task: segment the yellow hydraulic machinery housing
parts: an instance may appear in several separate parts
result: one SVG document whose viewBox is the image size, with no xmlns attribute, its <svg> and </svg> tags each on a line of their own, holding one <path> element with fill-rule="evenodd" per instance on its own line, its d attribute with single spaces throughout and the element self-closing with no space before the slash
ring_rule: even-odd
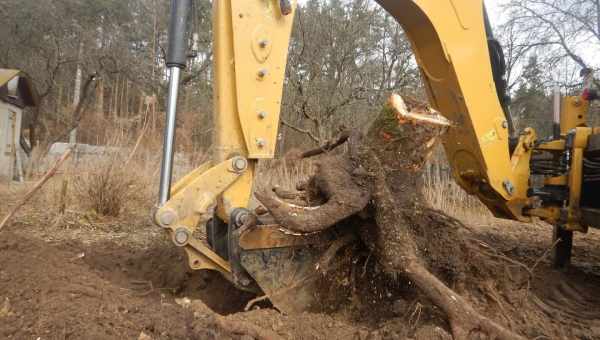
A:
<svg viewBox="0 0 600 340">
<path fill-rule="evenodd" d="M 515 139 L 511 135 L 511 122 L 502 98 L 503 88 L 498 68 L 503 61 L 490 30 L 482 0 L 376 0 L 403 27 L 411 44 L 424 81 L 431 106 L 453 123 L 442 141 L 455 178 L 461 187 L 481 200 L 496 216 L 525 222 L 537 217 L 556 225 L 560 263 L 565 264 L 570 253 L 569 235 L 574 231 L 584 231 L 598 221 L 598 202 L 593 202 L 598 189 L 583 190 L 583 186 L 596 181 L 594 158 L 600 149 L 599 131 L 584 126 L 589 102 L 581 96 L 561 98 L 558 109 L 560 132 L 551 140 L 540 140 L 533 129 L 525 129 Z M 191 268 L 218 270 L 242 288 L 252 290 L 255 279 L 262 290 L 261 273 L 239 274 L 241 252 L 299 247 L 329 240 L 331 235 L 298 235 L 286 231 L 284 226 L 266 225 L 244 231 L 232 238 L 232 231 L 240 228 L 253 216 L 247 209 L 251 196 L 257 159 L 274 158 L 288 48 L 296 7 L 296 0 L 213 0 L 214 58 L 214 101 L 215 141 L 212 161 L 201 166 L 174 185 L 169 191 L 163 190 L 163 198 L 155 214 L 156 223 L 169 231 L 175 244 L 186 250 Z M 170 182 L 170 168 L 163 163 L 164 182 Z M 177 99 L 169 98 L 170 110 L 175 106 Z M 532 177 L 538 177 L 540 184 L 532 187 Z M 199 229 L 206 224 L 206 235 L 199 235 Z M 173 12 L 177 12 L 179 1 L 173 0 Z M 596 149 L 587 147 L 592 139 Z M 180 61 L 176 66 L 184 67 Z"/>
</svg>

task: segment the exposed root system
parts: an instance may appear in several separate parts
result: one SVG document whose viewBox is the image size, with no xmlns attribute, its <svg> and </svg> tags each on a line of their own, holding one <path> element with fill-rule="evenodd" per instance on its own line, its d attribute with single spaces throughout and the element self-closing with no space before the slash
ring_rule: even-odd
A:
<svg viewBox="0 0 600 340">
<path fill-rule="evenodd" d="M 412 281 L 436 305 L 446 313 L 454 339 L 471 339 L 477 332 L 499 339 L 520 339 L 520 336 L 486 317 L 474 309 L 468 302 L 433 273 L 431 269 L 444 267 L 446 273 L 460 274 L 462 268 L 451 268 L 460 266 L 460 240 L 456 233 L 456 223 L 439 212 L 432 212 L 421 203 L 419 192 L 422 166 L 437 139 L 450 124 L 430 112 L 409 112 L 401 98 L 395 95 L 375 121 L 366 135 L 356 132 L 349 133 L 348 152 L 341 155 L 326 155 L 317 162 L 317 172 L 311 181 L 314 191 L 320 193 L 325 202 L 321 206 L 303 207 L 287 203 L 275 195 L 263 192 L 256 196 L 283 226 L 299 232 L 312 232 L 326 229 L 366 209 L 375 223 L 366 224 L 361 233 L 365 242 L 377 256 L 378 261 L 388 273 L 400 274 Z M 446 235 L 442 238 L 446 244 L 439 244 L 440 248 L 427 250 L 427 245 L 436 244 L 433 238 L 441 235 L 428 231 L 434 220 L 437 225 L 437 229 Z M 436 263 L 446 253 L 446 260 Z"/>
</svg>

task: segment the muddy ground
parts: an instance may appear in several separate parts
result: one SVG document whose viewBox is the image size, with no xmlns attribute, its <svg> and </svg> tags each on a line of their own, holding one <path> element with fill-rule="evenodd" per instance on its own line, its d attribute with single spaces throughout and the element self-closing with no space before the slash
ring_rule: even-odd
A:
<svg viewBox="0 0 600 340">
<path fill-rule="evenodd" d="M 348 276 L 338 283 L 346 297 L 345 303 L 323 301 L 323 312 L 290 316 L 282 315 L 265 303 L 248 312 L 242 312 L 252 296 L 238 291 L 216 274 L 209 272 L 193 273 L 187 270 L 183 256 L 144 215 L 107 219 L 81 212 L 69 211 L 61 218 L 51 209 L 33 201 L 0 234 L 0 339 L 252 339 L 223 328 L 219 321 L 226 320 L 255 325 L 272 335 L 287 339 L 448 339 L 447 325 L 443 315 L 405 280 L 380 273 L 368 255 L 353 263 Z M 470 229 L 464 230 L 493 264 L 480 270 L 488 272 L 484 281 L 479 277 L 467 278 L 466 297 L 484 314 L 531 339 L 600 339 L 600 233 L 596 231 L 576 236 L 573 265 L 566 273 L 551 270 L 548 256 L 551 228 L 542 224 L 527 225 L 491 219 L 466 222 Z M 18 191 L 0 193 L 0 214 L 4 214 L 15 201 Z"/>
</svg>

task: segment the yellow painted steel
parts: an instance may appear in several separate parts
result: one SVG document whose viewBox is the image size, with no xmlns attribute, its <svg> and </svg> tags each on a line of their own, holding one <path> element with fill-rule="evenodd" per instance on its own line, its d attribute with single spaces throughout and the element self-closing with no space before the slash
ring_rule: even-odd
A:
<svg viewBox="0 0 600 340">
<path fill-rule="evenodd" d="M 292 28 L 296 5 L 292 1 L 292 13 L 284 16 L 279 6 L 280 0 L 244 1 L 231 1 L 232 13 L 235 71 L 237 86 L 237 98 L 239 118 L 249 154 L 249 158 L 273 158 L 275 152 L 279 122 L 283 84 L 287 60 L 289 42 Z"/>
<path fill-rule="evenodd" d="M 528 217 L 523 216 L 523 209 L 532 204 L 527 194 L 529 188 L 530 170 L 530 165 L 532 153 L 537 136 L 534 130 L 528 127 L 522 134 L 517 147 L 513 153 L 511 159 L 511 169 L 514 180 L 514 191 L 512 195 L 513 198 L 509 201 L 508 207 L 516 216 L 520 220 L 525 221 L 529 221 Z"/>
<path fill-rule="evenodd" d="M 235 152 L 246 155 L 251 159 L 270 158 L 274 157 L 278 129 L 283 85 L 288 49 L 296 3 L 292 2 L 293 12 L 288 15 L 282 15 L 279 9 L 279 0 L 249 0 L 243 1 L 217 0 L 213 2 L 215 91 L 214 105 L 216 128 L 216 145 L 220 159 Z"/>
<path fill-rule="evenodd" d="M 580 205 L 582 192 L 583 176 L 583 169 L 584 151 L 587 146 L 589 137 L 592 133 L 592 129 L 585 127 L 576 127 L 574 130 L 575 135 L 572 153 L 570 170 L 568 175 L 569 203 L 567 209 L 567 223 L 565 223 L 565 229 L 584 232 L 587 232 L 588 227 L 581 224 L 581 214 Z"/>
<path fill-rule="evenodd" d="M 213 214 L 213 209 L 216 205 L 218 196 L 226 190 L 239 179 L 244 176 L 247 169 L 237 170 L 233 168 L 235 160 L 246 160 L 240 156 L 222 162 L 211 168 L 208 163 L 202 165 L 194 171 L 186 176 L 173 186 L 172 197 L 167 203 L 159 208 L 155 215 L 156 223 L 167 229 L 176 244 L 175 235 L 178 230 L 185 230 L 190 237 L 188 242 L 183 246 L 188 256 L 189 265 L 193 269 L 208 269 L 217 270 L 227 275 L 231 272 L 229 263 L 217 254 L 201 241 L 191 236 L 195 233 L 196 229 L 201 222 L 205 223 Z M 169 216 L 168 220 L 164 216 Z"/>
<path fill-rule="evenodd" d="M 210 207 L 216 205 L 217 196 L 224 191 L 241 176 L 243 172 L 239 172 L 232 169 L 231 164 L 233 160 L 227 160 L 201 173 L 198 172 L 193 178 L 184 178 L 189 184 L 177 191 L 175 195 L 164 205 L 159 209 L 158 213 L 168 210 L 174 211 L 179 219 L 194 218 L 190 222 L 190 227 L 195 228 L 200 218 L 204 215 L 212 214 Z"/>
<path fill-rule="evenodd" d="M 585 100 L 584 100 L 579 96 L 567 96 L 562 99 L 560 121 L 561 134 L 566 135 L 571 130 L 577 127 L 582 127 L 586 126 L 590 102 Z"/>
<path fill-rule="evenodd" d="M 563 151 L 565 148 L 565 142 L 564 138 L 559 140 L 555 140 L 547 142 L 545 142 L 536 147 L 536 149 L 540 150 L 551 151 Z"/>
<path fill-rule="evenodd" d="M 213 26 L 214 82 L 213 86 L 214 100 L 214 130 L 213 161 L 217 163 L 229 158 L 233 155 L 247 156 L 248 154 L 239 118 L 236 90 L 237 88 L 235 72 L 236 72 L 233 48 L 233 31 L 231 21 L 231 0 L 214 0 L 213 5 Z"/>
<path fill-rule="evenodd" d="M 587 231 L 587 227 L 580 225 L 580 212 L 581 188 L 583 181 L 583 149 L 579 148 L 573 148 L 571 166 L 568 177 L 569 195 L 569 202 L 567 214 L 567 223 L 563 224 L 565 229 L 570 230 L 585 232 Z"/>
<path fill-rule="evenodd" d="M 583 188 L 583 169 L 584 151 L 587 146 L 589 136 L 593 133 L 593 129 L 585 127 L 587 123 L 587 119 L 590 103 L 579 96 L 567 96 L 562 98 L 561 105 L 560 124 L 561 134 L 566 137 L 570 133 L 574 133 L 573 149 L 571 151 L 571 162 L 569 172 L 567 178 L 567 184 L 569 191 L 569 203 L 562 214 L 560 222 L 565 229 L 574 231 L 587 232 L 588 228 L 581 224 L 580 202 Z"/>
<path fill-rule="evenodd" d="M 181 190 L 185 188 L 201 175 L 212 167 L 212 162 L 206 162 L 191 172 L 186 175 L 174 184 L 171 189 L 171 197 L 177 195 Z"/>
<path fill-rule="evenodd" d="M 568 184 L 568 176 L 559 176 L 555 177 L 552 177 L 546 178 L 544 182 L 546 184 L 544 185 L 563 186 Z"/>
<path fill-rule="evenodd" d="M 220 162 L 234 155 L 249 156 L 240 122 L 237 98 L 236 70 L 234 49 L 231 0 L 215 0 L 213 4 L 213 24 L 214 82 L 213 86 L 214 96 L 214 107 L 213 111 L 215 128 L 213 148 L 213 162 Z M 247 184 L 253 181 L 253 164 L 250 171 L 244 175 L 244 181 L 239 181 L 235 183 L 219 197 L 216 214 L 224 221 L 228 221 L 231 210 L 225 207 L 235 204 L 239 207 L 245 207 L 248 203 L 252 186 Z M 227 205 L 223 202 L 235 202 Z"/>
<path fill-rule="evenodd" d="M 275 153 L 285 66 L 294 13 L 284 16 L 280 14 L 278 0 L 254 1 L 217 0 L 213 2 L 214 52 L 214 116 L 215 126 L 214 161 L 218 162 L 236 155 L 241 155 L 250 159 L 249 169 L 245 174 L 221 195 L 216 213 L 222 220 L 227 221 L 232 210 L 240 207 L 247 207 L 250 199 L 254 178 L 255 158 L 272 158 Z M 293 1 L 293 10 L 297 7 Z"/>
<path fill-rule="evenodd" d="M 588 227 L 581 224 L 581 213 L 580 208 L 583 180 L 583 164 L 585 147 L 587 147 L 589 136 L 594 133 L 595 129 L 586 127 L 589 108 L 590 103 L 579 96 L 568 96 L 561 99 L 560 126 L 562 139 L 544 143 L 537 147 L 538 150 L 562 152 L 566 152 L 566 139 L 569 134 L 574 134 L 574 138 L 571 153 L 571 162 L 569 166 L 569 171 L 567 175 L 549 178 L 545 178 L 545 184 L 550 185 L 563 185 L 567 186 L 569 191 L 568 202 L 568 206 L 564 207 L 552 206 L 548 206 L 529 210 L 528 213 L 533 216 L 537 216 L 552 224 L 560 224 L 564 229 L 574 231 L 587 232 Z"/>
<path fill-rule="evenodd" d="M 543 143 L 536 147 L 539 150 L 561 152 L 566 152 L 566 139 L 568 134 L 574 133 L 573 149 L 571 151 L 571 161 L 568 174 L 564 176 L 553 177 L 545 179 L 545 185 L 563 185 L 568 187 L 569 192 L 568 207 L 556 206 L 548 206 L 529 210 L 528 214 L 539 217 L 553 224 L 560 224 L 564 229 L 574 231 L 587 232 L 587 226 L 581 224 L 581 219 L 580 204 L 582 192 L 583 176 L 583 167 L 584 151 L 587 146 L 589 136 L 594 133 L 595 129 L 585 127 L 587 123 L 587 116 L 590 103 L 579 96 L 569 96 L 562 98 L 561 103 L 560 124 L 562 139 Z"/>
<path fill-rule="evenodd" d="M 248 167 L 247 171 L 226 190 L 218 199 L 218 201 L 216 213 L 223 221 L 228 222 L 232 211 L 237 208 L 244 208 L 248 207 L 252 192 L 256 162 L 251 160 Z"/>
<path fill-rule="evenodd" d="M 456 125 L 444 136 L 444 146 L 455 177 L 460 185 L 469 192 L 477 195 L 497 216 L 524 219 L 521 209 L 527 198 L 524 178 L 529 174 L 528 162 L 511 159 L 509 154 L 507 121 L 498 99 L 492 73 L 484 23 L 483 0 L 377 0 L 403 27 L 411 42 L 426 85 L 431 104 Z M 531 152 L 529 147 L 519 156 L 528 159 Z"/>
</svg>

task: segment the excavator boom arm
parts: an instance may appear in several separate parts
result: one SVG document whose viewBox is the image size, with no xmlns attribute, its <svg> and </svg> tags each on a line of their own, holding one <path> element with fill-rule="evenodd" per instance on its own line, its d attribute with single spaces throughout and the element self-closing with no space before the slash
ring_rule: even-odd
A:
<svg viewBox="0 0 600 340">
<path fill-rule="evenodd" d="M 467 191 L 478 196 L 497 216 L 526 220 L 521 211 L 526 200 L 529 154 L 522 151 L 512 160 L 509 150 L 509 124 L 499 100 L 491 66 L 484 16 L 483 0 L 377 0 L 379 4 L 393 16 L 404 29 L 411 42 L 427 91 L 431 105 L 452 122 L 453 126 L 444 138 L 444 146 L 456 180 Z M 256 1 L 221 1 L 214 1 L 215 81 L 215 159 L 220 161 L 237 154 L 253 159 L 272 158 L 275 152 L 282 90 L 289 41 L 294 17 L 295 3 L 291 3 L 287 15 L 280 8 L 288 6 L 286 0 Z M 225 192 L 218 211 L 226 221 L 230 212 L 237 207 L 246 206 L 251 186 L 251 174 Z"/>
</svg>

